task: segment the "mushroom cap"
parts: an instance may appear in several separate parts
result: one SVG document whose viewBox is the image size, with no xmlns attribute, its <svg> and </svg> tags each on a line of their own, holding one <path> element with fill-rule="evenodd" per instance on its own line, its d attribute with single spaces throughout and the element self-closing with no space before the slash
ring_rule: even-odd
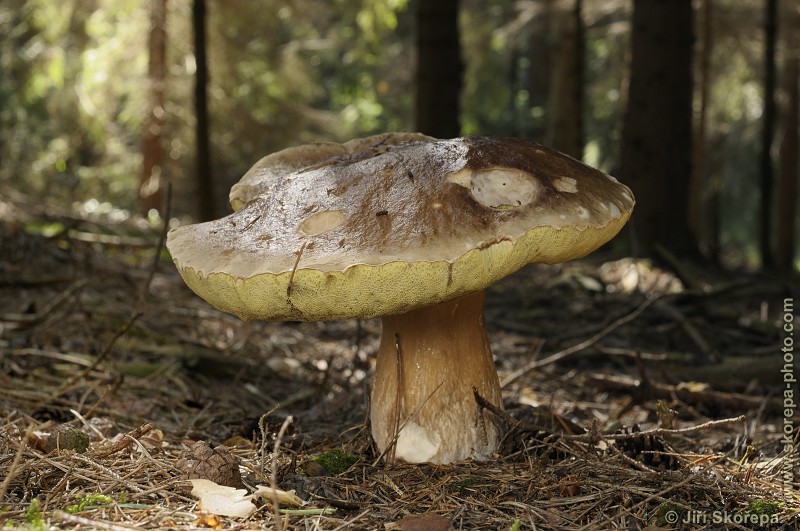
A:
<svg viewBox="0 0 800 531">
<path fill-rule="evenodd" d="M 167 246 L 186 284 L 215 307 L 247 319 L 316 321 L 397 314 L 481 290 L 529 263 L 558 263 L 584 256 L 612 238 L 628 220 L 635 202 L 631 191 L 613 178 L 558 152 L 524 139 L 473 137 L 444 140 L 408 133 L 378 135 L 341 144 L 321 143 L 287 149 L 260 160 L 230 192 L 234 213 L 219 220 L 176 228 L 168 234 Z"/>
</svg>

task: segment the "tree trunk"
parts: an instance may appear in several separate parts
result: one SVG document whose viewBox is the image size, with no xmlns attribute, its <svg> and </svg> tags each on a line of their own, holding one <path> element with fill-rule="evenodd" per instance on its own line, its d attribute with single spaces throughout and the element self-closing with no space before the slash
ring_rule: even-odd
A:
<svg viewBox="0 0 800 531">
<path fill-rule="evenodd" d="M 517 52 L 512 58 L 512 79 L 511 110 L 516 118 L 516 135 L 543 143 L 547 143 L 548 127 L 547 110 L 549 106 L 548 101 L 551 97 L 551 81 L 555 57 L 553 44 L 555 9 L 556 0 L 537 0 L 536 12 L 525 26 L 515 48 Z M 527 95 L 526 99 L 517 97 L 523 89 Z"/>
<path fill-rule="evenodd" d="M 583 155 L 583 105 L 585 41 L 585 30 L 582 18 L 582 0 L 575 0 L 570 10 L 556 9 L 557 39 L 558 44 L 552 75 L 550 117 L 548 145 L 553 148 L 580 160 Z"/>
<path fill-rule="evenodd" d="M 693 19 L 691 0 L 635 0 L 632 21 L 632 46 L 628 100 L 624 118 L 620 168 L 620 178 L 633 189 L 638 202 L 630 224 L 637 240 L 647 252 L 657 243 L 678 255 L 697 256 L 697 248 L 687 222 L 689 183 L 691 166 L 692 72 Z"/>
<path fill-rule="evenodd" d="M 764 60 L 765 64 L 764 85 L 764 107 L 762 127 L 762 140 L 760 160 L 760 211 L 759 242 L 762 267 L 773 267 L 775 262 L 772 250 L 773 178 L 772 146 L 773 146 L 775 123 L 775 95 L 776 75 L 775 50 L 777 31 L 777 0 L 766 0 L 765 35 L 765 51 Z"/>
<path fill-rule="evenodd" d="M 711 83 L 711 58 L 713 43 L 713 27 L 712 22 L 713 0 L 703 0 L 702 43 L 700 51 L 699 83 L 698 81 L 699 111 L 695 127 L 688 211 L 688 221 L 695 238 L 709 259 L 716 261 L 718 249 L 713 249 L 710 242 L 718 241 L 718 237 L 710 234 L 712 224 L 709 219 L 709 213 L 712 209 L 708 206 L 712 197 L 719 190 L 713 190 L 708 175 L 708 166 L 706 160 L 706 135 L 709 100 L 709 94 Z"/>
<path fill-rule="evenodd" d="M 796 54 L 787 58 L 785 71 L 786 83 L 786 111 L 783 117 L 784 122 L 779 157 L 777 230 L 776 253 L 776 266 L 787 270 L 793 268 L 796 248 L 797 190 L 800 173 L 800 162 L 798 158 L 798 150 L 800 146 L 800 139 L 798 132 L 800 124 L 800 59 Z M 800 31 L 798 27 L 794 32 Z"/>
<path fill-rule="evenodd" d="M 194 36 L 194 46 L 196 65 L 195 94 L 196 130 L 196 153 L 197 187 L 199 211 L 198 213 L 201 220 L 212 220 L 215 216 L 213 182 L 211 177 L 208 110 L 207 97 L 208 73 L 206 54 L 206 0 L 194 0 L 192 9 Z"/>
<path fill-rule="evenodd" d="M 460 136 L 459 104 L 462 76 L 458 24 L 458 0 L 418 0 L 416 8 L 416 22 L 417 74 L 416 87 L 415 124 L 417 131 L 439 138 L 451 138 Z"/>
<path fill-rule="evenodd" d="M 162 141 L 165 95 L 166 71 L 166 32 L 167 0 L 150 0 L 150 17 L 148 73 L 148 109 L 143 125 L 142 147 L 143 161 L 142 172 L 140 180 L 138 208 L 142 214 L 146 214 L 151 210 L 161 210 L 163 206 L 163 185 L 162 160 L 163 156 Z"/>
</svg>

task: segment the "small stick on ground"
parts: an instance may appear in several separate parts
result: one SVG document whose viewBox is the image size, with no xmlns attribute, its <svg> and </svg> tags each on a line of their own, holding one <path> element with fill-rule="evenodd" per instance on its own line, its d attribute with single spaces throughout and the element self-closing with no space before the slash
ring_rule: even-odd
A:
<svg viewBox="0 0 800 531">
<path fill-rule="evenodd" d="M 657 295 L 647 299 L 632 312 L 612 323 L 596 334 L 588 339 L 582 342 L 562 350 L 540 360 L 533 360 L 507 377 L 501 385 L 501 389 L 506 387 L 533 369 L 559 361 L 571 355 L 590 347 L 619 328 L 635 319 L 647 308 L 662 297 L 662 295 Z"/>
<path fill-rule="evenodd" d="M 63 291 L 51 299 L 40 311 L 33 314 L 26 314 L 8 313 L 0 314 L 0 321 L 15 323 L 26 326 L 32 326 L 42 321 L 58 306 L 72 295 L 82 288 L 88 283 L 88 279 L 82 279 L 75 282 L 69 286 Z"/>
<path fill-rule="evenodd" d="M 104 458 L 127 448 L 137 440 L 153 429 L 152 424 L 147 423 L 129 432 L 118 440 L 107 447 L 94 452 L 94 456 L 98 458 Z"/>
<path fill-rule="evenodd" d="M 281 518 L 277 493 L 278 486 L 277 481 L 278 460 L 282 439 L 288 427 L 293 422 L 293 418 L 290 414 L 284 421 L 277 435 L 273 450 L 271 468 L 270 481 L 272 492 L 271 494 L 273 509 L 279 531 L 285 531 L 284 523 Z"/>
<path fill-rule="evenodd" d="M 703 355 L 716 362 L 721 361 L 722 357 L 719 352 L 714 349 L 703 337 L 699 331 L 690 320 L 686 317 L 676 308 L 669 304 L 662 302 L 655 307 L 666 316 L 678 322 L 685 332 L 700 350 Z"/>
<path fill-rule="evenodd" d="M 745 415 L 740 415 L 742 416 L 711 421 L 685 428 L 675 429 L 656 428 L 651 430 L 635 432 L 624 434 L 608 434 L 600 435 L 600 437 L 606 440 L 622 440 L 642 437 L 643 436 L 658 436 L 684 434 L 688 434 L 738 423 L 743 423 L 747 420 Z M 581 434 L 577 435 L 564 435 L 563 437 L 568 440 L 584 442 L 592 442 L 592 436 L 588 434 Z"/>
<path fill-rule="evenodd" d="M 2 503 L 8 491 L 9 486 L 16 474 L 16 469 L 22 457 L 23 453 L 28 441 L 31 439 L 34 429 L 34 424 L 30 424 L 26 430 L 12 462 L 10 466 L 7 470 L 7 474 L 0 487 L 0 503 Z"/>
</svg>

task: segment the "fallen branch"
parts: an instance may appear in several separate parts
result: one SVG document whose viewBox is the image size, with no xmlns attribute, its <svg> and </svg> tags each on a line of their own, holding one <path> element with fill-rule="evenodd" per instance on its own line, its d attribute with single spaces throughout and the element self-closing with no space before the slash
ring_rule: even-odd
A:
<svg viewBox="0 0 800 531">
<path fill-rule="evenodd" d="M 30 314 L 6 313 L 0 314 L 0 321 L 16 323 L 23 325 L 30 326 L 38 323 L 44 320 L 54 309 L 80 289 L 84 287 L 89 282 L 85 279 L 81 279 L 68 287 L 63 291 L 54 297 L 38 312 Z"/>
<path fill-rule="evenodd" d="M 700 350 L 705 358 L 718 362 L 722 360 L 721 354 L 707 342 L 699 331 L 683 313 L 673 306 L 663 302 L 656 305 L 656 309 L 669 318 L 678 322 L 685 332 Z"/>
<path fill-rule="evenodd" d="M 588 339 L 582 342 L 555 353 L 543 359 L 537 360 L 533 360 L 507 377 L 501 384 L 501 388 L 504 388 L 533 369 L 554 363 L 576 353 L 586 349 L 593 345 L 619 328 L 635 319 L 647 308 L 662 297 L 662 295 L 657 295 L 647 299 L 632 312 L 612 323 L 596 334 Z"/>
<path fill-rule="evenodd" d="M 681 385 L 673 385 L 656 382 L 650 382 L 648 386 L 649 392 L 648 398 L 676 398 L 690 405 L 702 405 L 730 410 L 745 410 L 764 408 L 771 413 L 778 413 L 783 410 L 781 401 L 775 398 L 755 397 L 743 394 L 709 390 L 693 390 Z M 621 376 L 613 376 L 602 374 L 589 374 L 585 376 L 590 379 L 602 389 L 607 390 L 621 391 L 632 394 L 642 386 L 641 382 L 637 379 Z"/>
<path fill-rule="evenodd" d="M 710 421 L 697 425 L 685 428 L 677 429 L 656 428 L 651 430 L 627 433 L 607 434 L 599 434 L 599 437 L 606 440 L 624 440 L 638 438 L 645 436 L 682 435 L 726 426 L 738 423 L 743 423 L 747 420 L 745 414 L 737 417 L 723 419 Z M 577 435 L 562 435 L 563 438 L 574 441 L 587 442 L 593 442 L 598 436 L 598 434 L 581 434 Z"/>
</svg>

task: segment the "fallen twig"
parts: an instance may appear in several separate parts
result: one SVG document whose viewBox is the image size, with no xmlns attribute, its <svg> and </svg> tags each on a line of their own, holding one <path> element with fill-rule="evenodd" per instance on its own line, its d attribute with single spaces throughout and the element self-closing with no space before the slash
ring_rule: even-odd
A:
<svg viewBox="0 0 800 531">
<path fill-rule="evenodd" d="M 739 411 L 764 407 L 767 412 L 774 413 L 780 412 L 782 408 L 781 400 L 774 397 L 757 397 L 738 393 L 734 393 L 711 390 L 694 390 L 685 386 L 668 384 L 657 382 L 649 382 L 650 398 L 676 398 L 686 403 L 693 405 L 701 404 L 711 407 L 718 407 L 729 410 Z M 584 376 L 591 380 L 602 389 L 621 391 L 631 394 L 643 384 L 637 379 L 624 376 L 617 376 L 602 374 L 589 374 Z"/>
<path fill-rule="evenodd" d="M 662 297 L 664 295 L 657 295 L 646 300 L 629 314 L 617 320 L 590 338 L 582 342 L 555 353 L 543 359 L 531 361 L 521 368 L 509 375 L 501 384 L 501 388 L 504 388 L 533 369 L 554 363 L 583 350 L 593 345 L 619 328 L 624 325 L 635 319 L 647 308 Z"/>
<path fill-rule="evenodd" d="M 671 305 L 662 302 L 656 305 L 656 309 L 661 312 L 666 316 L 678 322 L 689 337 L 696 345 L 700 350 L 703 355 L 712 360 L 717 362 L 721 361 L 722 357 L 703 337 L 699 331 L 678 309 Z"/>
<path fill-rule="evenodd" d="M 117 441 L 112 443 L 107 447 L 94 452 L 94 456 L 98 458 L 104 458 L 123 450 L 128 447 L 141 437 L 153 429 L 152 424 L 146 423 L 122 436 Z"/>
<path fill-rule="evenodd" d="M 87 279 L 82 279 L 75 282 L 69 286 L 63 291 L 54 297 L 38 312 L 31 314 L 5 313 L 0 315 L 0 321 L 16 323 L 23 325 L 30 326 L 38 323 L 42 321 L 57 307 L 68 298 L 88 283 Z"/>
<path fill-rule="evenodd" d="M 277 492 L 278 488 L 277 478 L 278 460 L 280 449 L 280 445 L 288 427 L 293 422 L 293 418 L 290 414 L 284 421 L 277 435 L 274 446 L 272 458 L 270 479 L 272 506 L 278 528 L 279 531 L 283 531 L 285 529 L 283 521 L 281 517 Z"/>
<path fill-rule="evenodd" d="M 721 427 L 737 423 L 743 423 L 747 420 L 745 415 L 736 417 L 710 421 L 697 425 L 685 428 L 675 429 L 656 428 L 651 430 L 628 433 L 606 434 L 599 434 L 600 438 L 607 440 L 623 440 L 647 436 L 657 436 L 687 434 Z M 592 442 L 598 435 L 596 434 L 580 434 L 576 435 L 564 435 L 563 437 L 568 440 L 584 442 Z"/>
<path fill-rule="evenodd" d="M 16 469 L 21 459 L 28 440 L 30 440 L 33 434 L 34 424 L 30 424 L 25 433 L 10 466 L 7 470 L 6 476 L 0 486 L 0 503 L 2 503 L 8 490 L 10 484 L 16 474 Z"/>
</svg>

